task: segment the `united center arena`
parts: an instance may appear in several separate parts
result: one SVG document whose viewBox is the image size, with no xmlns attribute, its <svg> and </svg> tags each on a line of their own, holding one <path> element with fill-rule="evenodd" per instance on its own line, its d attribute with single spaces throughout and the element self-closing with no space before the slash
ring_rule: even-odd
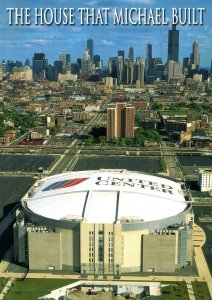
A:
<svg viewBox="0 0 212 300">
<path fill-rule="evenodd" d="M 190 203 L 187 198 L 183 184 L 163 177 L 123 170 L 93 171 L 70 172 L 45 178 L 37 182 L 22 200 L 22 207 L 17 215 L 17 220 L 14 226 L 15 248 L 15 260 L 29 267 L 30 270 L 41 271 L 55 270 L 59 271 L 78 272 L 82 274 L 110 274 L 119 275 L 124 273 L 143 272 L 174 272 L 180 268 L 192 264 L 193 252 L 192 240 L 193 222 L 193 216 Z"/>
</svg>

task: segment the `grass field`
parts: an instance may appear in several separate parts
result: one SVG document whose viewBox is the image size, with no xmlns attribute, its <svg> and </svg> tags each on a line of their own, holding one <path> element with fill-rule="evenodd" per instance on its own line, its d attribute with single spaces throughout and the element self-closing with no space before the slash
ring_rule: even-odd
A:
<svg viewBox="0 0 212 300">
<path fill-rule="evenodd" d="M 26 279 L 23 281 L 15 281 L 13 286 L 5 298 L 5 300 L 36 300 L 37 298 L 49 293 L 53 290 L 66 285 L 70 284 L 75 281 L 72 280 L 64 279 Z"/>
<path fill-rule="evenodd" d="M 8 280 L 9 279 L 1 278 L 0 279 L 0 294 L 6 284 Z"/>
<path fill-rule="evenodd" d="M 160 296 L 154 296 L 148 297 L 148 299 L 155 300 L 175 300 L 179 299 L 184 300 L 189 300 L 189 297 L 186 284 L 185 282 L 178 282 L 178 284 L 173 285 L 169 285 L 165 287 L 162 288 L 162 295 Z"/>
<path fill-rule="evenodd" d="M 19 172 L 17 171 L 24 172 L 37 172 L 37 171 L 39 167 L 43 167 L 44 169 L 48 169 L 48 167 L 52 164 L 56 157 L 57 156 L 43 155 L 0 155 L 0 172 Z"/>
<path fill-rule="evenodd" d="M 126 169 L 132 171 L 137 171 L 153 173 L 163 172 L 162 168 L 160 158 L 154 157 L 136 157 L 116 156 L 84 156 L 80 157 L 77 163 L 74 168 L 74 171 L 90 170 L 107 169 Z"/>
<path fill-rule="evenodd" d="M 202 282 L 194 281 L 193 283 L 192 281 L 192 285 L 194 292 L 195 296 L 195 300 L 209 300 L 211 299 L 207 284 L 206 282 Z"/>
</svg>

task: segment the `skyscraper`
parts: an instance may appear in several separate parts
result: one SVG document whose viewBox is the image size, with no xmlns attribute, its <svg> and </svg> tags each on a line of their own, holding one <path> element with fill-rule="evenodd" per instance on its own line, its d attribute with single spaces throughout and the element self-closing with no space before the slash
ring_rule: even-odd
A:
<svg viewBox="0 0 212 300">
<path fill-rule="evenodd" d="M 63 63 L 63 67 L 64 71 L 72 70 L 71 69 L 71 58 L 70 54 L 60 53 L 59 56 L 59 61 L 62 61 Z"/>
<path fill-rule="evenodd" d="M 107 109 L 107 141 L 110 141 L 115 138 L 133 138 L 134 136 L 134 125 L 135 109 L 132 105 L 125 103 L 118 103 L 110 105 L 109 105 Z"/>
<path fill-rule="evenodd" d="M 45 76 L 45 70 L 47 69 L 48 63 L 47 59 L 45 58 L 45 54 L 43 53 L 34 53 L 34 56 L 32 62 L 33 78 L 36 79 L 43 79 Z"/>
<path fill-rule="evenodd" d="M 147 71 L 151 68 L 152 60 L 152 44 L 149 42 L 146 47 L 146 59 L 145 70 Z"/>
<path fill-rule="evenodd" d="M 124 61 L 125 58 L 125 51 L 123 50 L 118 50 L 118 56 L 122 56 Z"/>
<path fill-rule="evenodd" d="M 89 74 L 87 73 L 91 72 L 92 68 L 92 64 L 90 59 L 89 50 L 87 49 L 84 51 L 83 58 L 81 61 L 81 73 L 84 74 Z"/>
<path fill-rule="evenodd" d="M 88 39 L 87 42 L 87 47 L 90 57 L 91 60 L 93 60 L 94 52 L 94 41 L 92 39 Z"/>
<path fill-rule="evenodd" d="M 200 58 L 199 47 L 199 43 L 196 41 L 194 41 L 193 44 L 192 59 L 192 64 L 195 64 L 197 69 L 199 69 L 200 63 Z"/>
<path fill-rule="evenodd" d="M 96 68 L 100 68 L 101 64 L 101 60 L 100 55 L 94 55 L 93 59 L 93 63 L 94 63 Z"/>
<path fill-rule="evenodd" d="M 137 57 L 136 60 L 135 67 L 135 71 L 134 71 L 136 86 L 140 88 L 144 87 L 144 59 L 141 57 Z"/>
<path fill-rule="evenodd" d="M 179 30 L 176 29 L 176 25 L 172 25 L 172 29 L 170 31 L 169 29 L 168 38 L 168 61 L 172 60 L 176 62 L 179 62 Z"/>
<path fill-rule="evenodd" d="M 169 61 L 167 67 L 168 67 L 167 69 L 168 83 L 170 80 L 177 79 L 181 79 L 182 77 L 182 64 L 172 60 L 173 61 Z"/>
<path fill-rule="evenodd" d="M 129 60 L 133 61 L 134 63 L 134 49 L 135 48 L 131 47 L 129 49 L 129 55 L 128 56 Z"/>
</svg>

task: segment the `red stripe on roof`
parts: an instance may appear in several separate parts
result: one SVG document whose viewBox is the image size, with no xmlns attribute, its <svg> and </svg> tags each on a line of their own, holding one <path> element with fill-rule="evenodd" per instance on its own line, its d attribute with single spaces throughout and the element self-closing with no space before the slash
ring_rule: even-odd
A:
<svg viewBox="0 0 212 300">
<path fill-rule="evenodd" d="M 57 188 L 56 189 L 66 188 L 74 186 L 79 184 L 83 182 L 88 179 L 90 178 L 76 178 L 78 179 L 73 179 L 60 186 Z"/>
</svg>

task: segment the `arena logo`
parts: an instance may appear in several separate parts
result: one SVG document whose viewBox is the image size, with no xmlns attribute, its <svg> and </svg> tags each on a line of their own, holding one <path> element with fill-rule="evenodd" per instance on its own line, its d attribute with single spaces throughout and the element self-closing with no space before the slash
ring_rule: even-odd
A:
<svg viewBox="0 0 212 300">
<path fill-rule="evenodd" d="M 171 186 L 164 184 L 162 184 L 155 182 L 144 180 L 132 178 L 128 178 L 110 177 L 97 177 L 97 180 L 95 184 L 101 186 L 120 186 L 132 188 L 138 188 L 152 190 L 166 193 L 173 194 L 174 194 L 173 186 L 172 188 Z"/>
<path fill-rule="evenodd" d="M 58 181 L 53 183 L 47 187 L 42 190 L 43 191 L 55 190 L 65 188 L 72 187 L 78 185 L 88 179 L 90 178 L 73 178 L 75 179 L 68 180 Z"/>
</svg>

